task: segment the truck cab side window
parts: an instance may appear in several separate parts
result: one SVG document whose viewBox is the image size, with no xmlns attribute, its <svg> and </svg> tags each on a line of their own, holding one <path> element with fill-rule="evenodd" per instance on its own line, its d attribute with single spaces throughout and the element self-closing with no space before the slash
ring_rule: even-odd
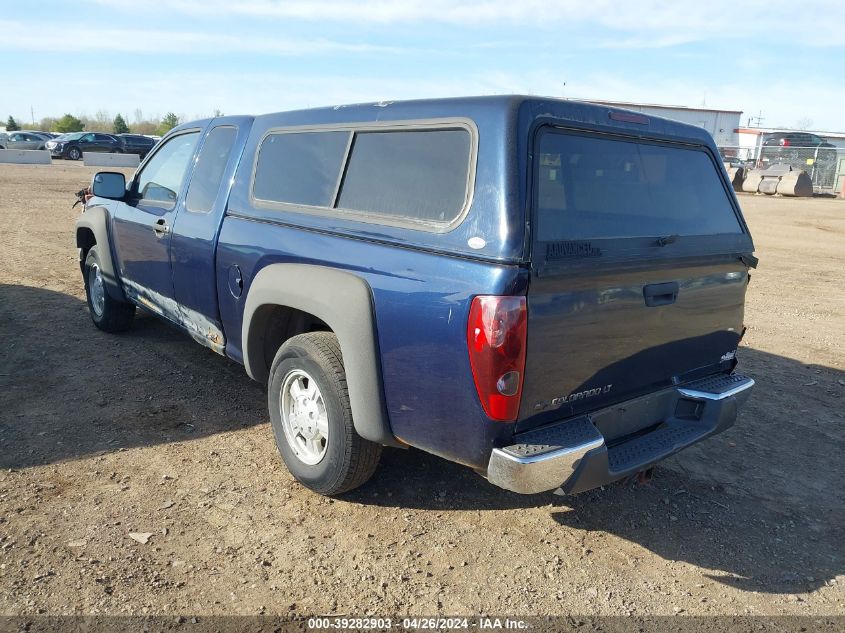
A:
<svg viewBox="0 0 845 633">
<path fill-rule="evenodd" d="M 200 151 L 188 191 L 186 202 L 186 209 L 191 212 L 204 213 L 211 211 L 220 188 L 222 177 L 233 145 L 237 135 L 237 129 L 232 126 L 217 126 L 209 133 Z"/>
<path fill-rule="evenodd" d="M 174 208 L 190 160 L 193 154 L 200 135 L 198 131 L 178 135 L 167 141 L 145 166 L 136 179 L 135 190 L 141 202 L 149 206 L 154 206 L 169 210 Z"/>
</svg>

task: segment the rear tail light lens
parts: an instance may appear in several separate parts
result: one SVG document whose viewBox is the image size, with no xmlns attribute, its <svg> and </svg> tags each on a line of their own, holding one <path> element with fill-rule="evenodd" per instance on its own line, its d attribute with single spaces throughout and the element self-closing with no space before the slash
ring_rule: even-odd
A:
<svg viewBox="0 0 845 633">
<path fill-rule="evenodd" d="M 783 146 L 788 146 L 790 145 L 790 141 L 787 139 L 781 139 L 780 144 Z"/>
<path fill-rule="evenodd" d="M 523 380 L 526 352 L 527 320 L 527 306 L 525 297 L 498 296 L 477 296 L 472 302 L 468 324 L 467 339 L 471 367 L 476 388 L 485 413 L 494 420 L 513 423 L 518 416 Z"/>
</svg>

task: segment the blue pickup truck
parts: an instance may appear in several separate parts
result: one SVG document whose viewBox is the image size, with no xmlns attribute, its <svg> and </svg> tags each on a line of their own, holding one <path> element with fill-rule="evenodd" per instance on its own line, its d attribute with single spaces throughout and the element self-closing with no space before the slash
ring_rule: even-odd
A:
<svg viewBox="0 0 845 633">
<path fill-rule="evenodd" d="M 186 123 L 172 130 L 146 158 L 128 184 L 121 173 L 101 172 L 93 176 L 90 199 L 77 223 L 76 240 L 92 321 L 105 332 L 129 329 L 137 306 L 170 322 L 215 352 L 244 365 L 249 377 L 267 385 L 269 415 L 277 444 L 287 468 L 305 487 L 332 496 L 364 484 L 374 473 L 383 446 L 415 447 L 473 468 L 497 486 L 522 494 L 556 490 L 570 495 L 649 470 L 656 462 L 732 425 L 754 382 L 735 372 L 750 267 L 756 265 L 752 240 L 712 138 L 701 128 L 610 107 L 564 100 L 509 96 L 365 104 L 252 116 L 229 116 Z"/>
</svg>

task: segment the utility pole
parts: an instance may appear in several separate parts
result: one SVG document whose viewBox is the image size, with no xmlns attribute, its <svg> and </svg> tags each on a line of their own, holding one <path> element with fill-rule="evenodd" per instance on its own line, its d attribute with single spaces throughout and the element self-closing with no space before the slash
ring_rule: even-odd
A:
<svg viewBox="0 0 845 633">
<path fill-rule="evenodd" d="M 31 106 L 31 115 L 32 127 L 34 128 L 35 126 L 34 109 L 32 105 Z"/>
</svg>

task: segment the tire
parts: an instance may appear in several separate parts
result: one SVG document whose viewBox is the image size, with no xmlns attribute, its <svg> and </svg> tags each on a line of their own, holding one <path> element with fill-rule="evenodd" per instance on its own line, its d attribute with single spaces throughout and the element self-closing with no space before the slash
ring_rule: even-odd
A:
<svg viewBox="0 0 845 633">
<path fill-rule="evenodd" d="M 268 403 L 271 423 L 277 446 L 290 473 L 302 484 L 317 493 L 328 496 L 338 495 L 357 488 L 369 480 L 377 467 L 382 447 L 359 436 L 354 428 L 343 361 L 337 337 L 332 332 L 312 332 L 290 338 L 278 351 L 273 361 L 268 382 Z"/>
<path fill-rule="evenodd" d="M 79 160 L 82 156 L 82 152 L 76 147 L 71 147 L 67 152 L 67 158 L 74 161 Z"/>
<path fill-rule="evenodd" d="M 109 295 L 104 283 L 98 251 L 98 246 L 94 245 L 89 250 L 85 260 L 84 271 L 84 281 L 89 312 L 94 323 L 99 329 L 108 332 L 119 332 L 127 330 L 131 327 L 134 317 L 136 308 L 134 304 L 124 302 L 116 300 Z"/>
</svg>

